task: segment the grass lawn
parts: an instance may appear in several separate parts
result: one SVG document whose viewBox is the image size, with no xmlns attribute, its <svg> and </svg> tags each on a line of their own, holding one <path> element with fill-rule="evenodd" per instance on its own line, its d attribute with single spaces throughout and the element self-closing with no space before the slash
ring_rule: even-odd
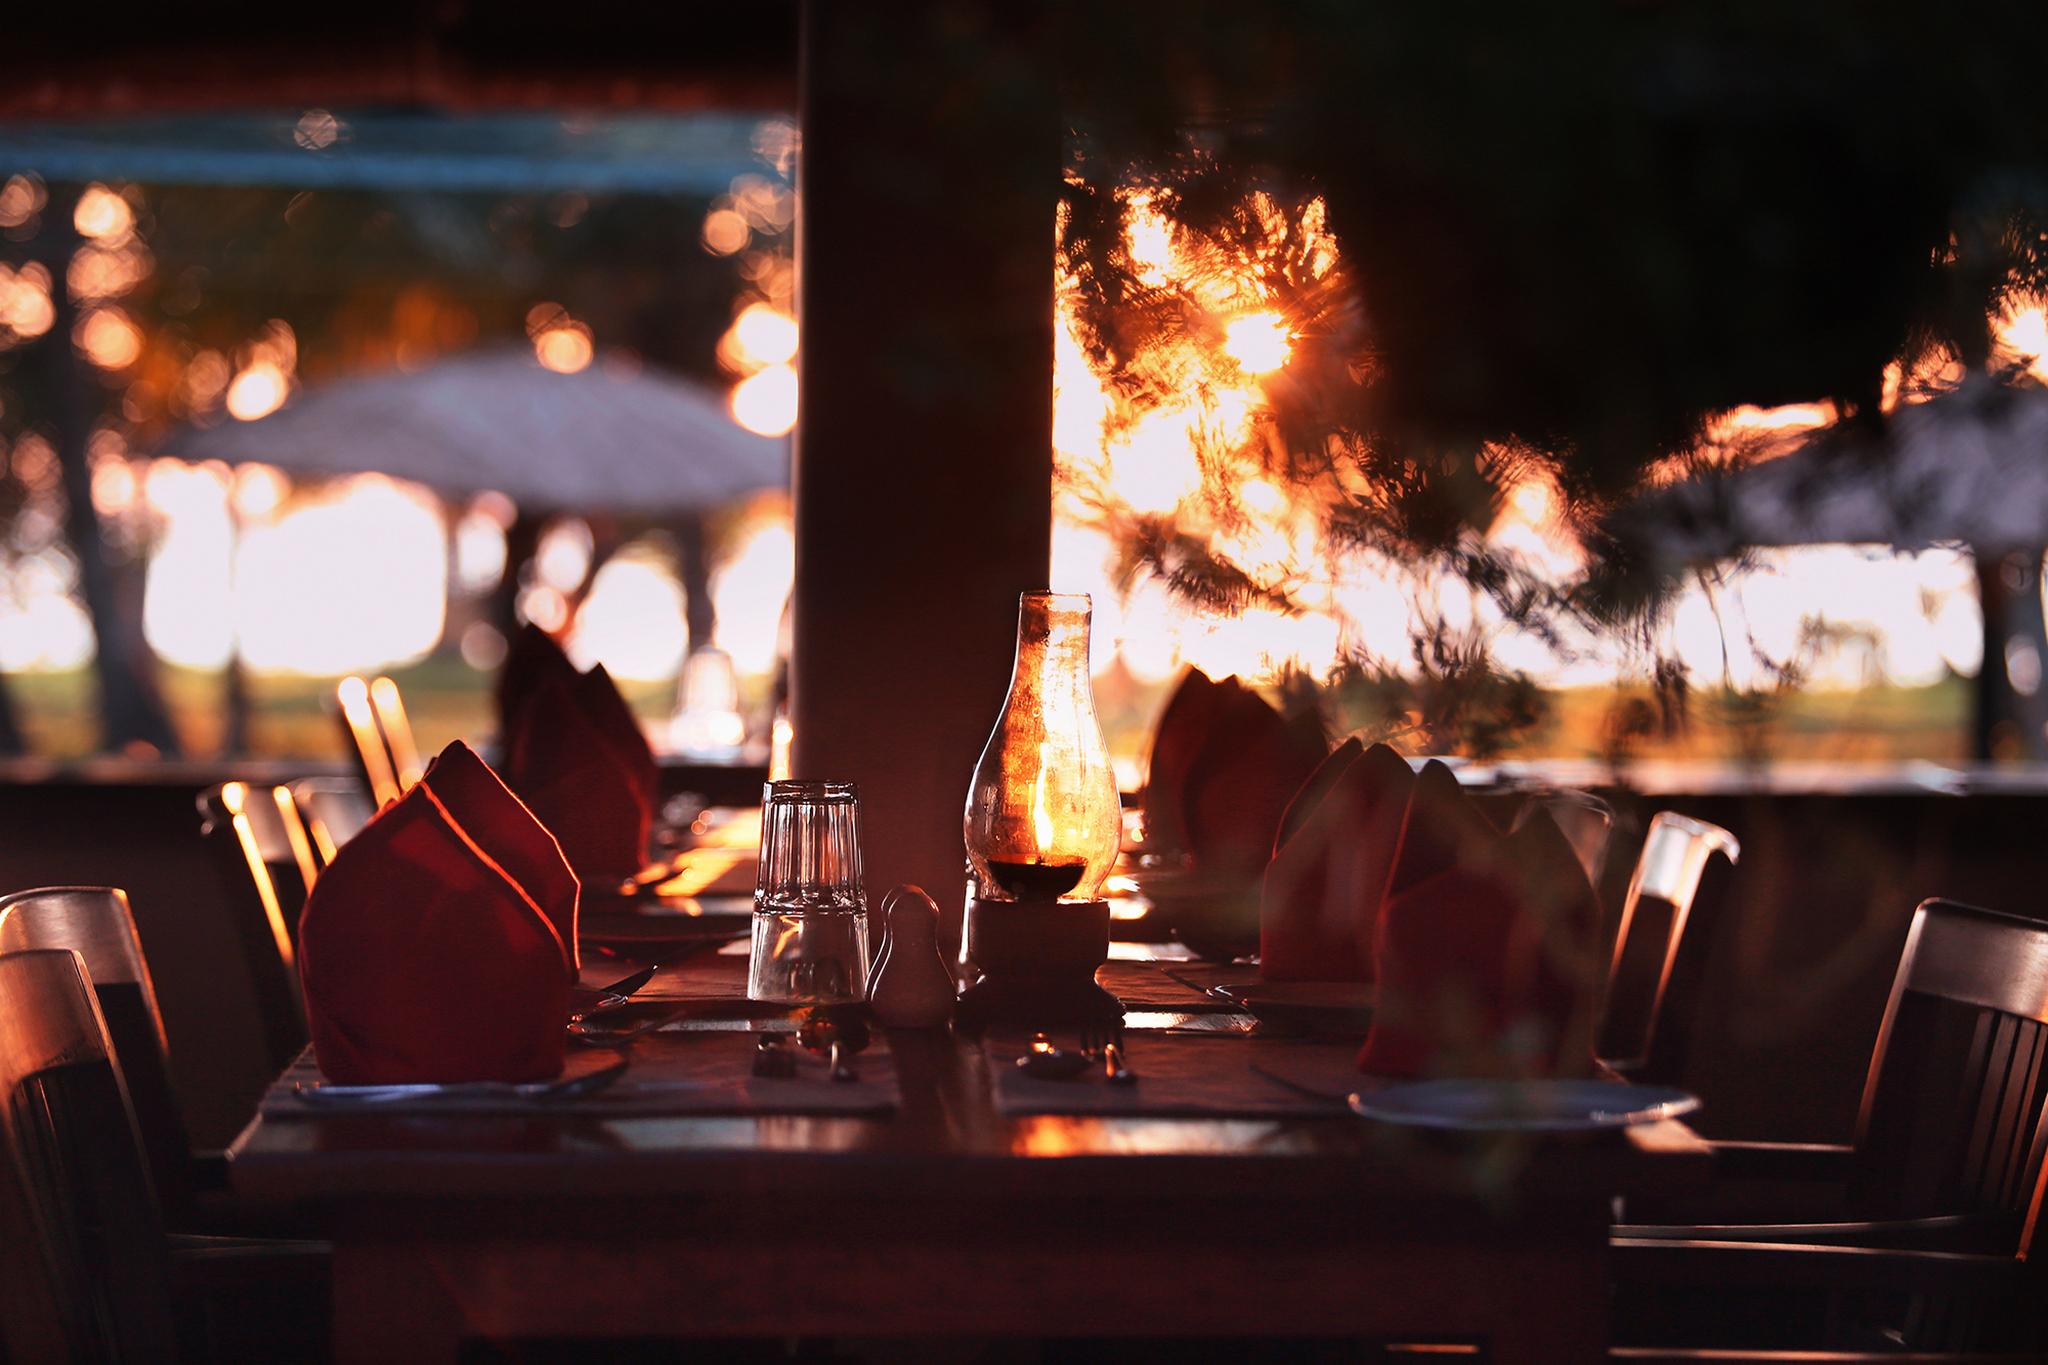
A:
<svg viewBox="0 0 2048 1365">
<path fill-rule="evenodd" d="M 1970 681 L 1955 677 L 1932 687 L 1799 692 L 1753 707 L 1725 694 L 1696 693 L 1689 730 L 1674 739 L 1645 744 L 1632 752 L 1639 758 L 1752 761 L 1879 763 L 1917 759 L 1958 763 L 1967 757 Z M 453 738 L 487 738 L 493 727 L 488 678 L 453 657 L 438 656 L 392 673 L 402 688 L 423 751 L 431 753 Z M 250 741 L 253 752 L 278 757 L 340 757 L 339 739 L 326 707 L 332 679 L 257 674 L 249 682 L 253 702 Z M 16 675 L 7 680 L 36 754 L 73 757 L 90 751 L 95 737 L 94 684 L 89 671 Z M 1509 756 L 1600 756 L 1604 721 L 1618 694 L 1612 689 L 1575 689 L 1552 694 L 1548 720 Z M 223 673 L 168 667 L 162 679 L 177 730 L 190 756 L 217 755 L 225 733 Z M 1164 685 L 1141 689 L 1102 688 L 1102 718 L 1113 750 L 1141 759 L 1154 713 L 1167 692 Z M 665 718 L 674 704 L 671 686 L 659 682 L 623 684 L 628 700 L 647 719 Z"/>
</svg>

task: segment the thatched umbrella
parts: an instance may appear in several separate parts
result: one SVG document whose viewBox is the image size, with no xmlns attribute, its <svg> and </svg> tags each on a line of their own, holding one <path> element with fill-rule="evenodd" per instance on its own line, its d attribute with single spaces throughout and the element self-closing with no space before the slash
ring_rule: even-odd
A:
<svg viewBox="0 0 2048 1365">
<path fill-rule="evenodd" d="M 1819 433 L 1786 454 L 1732 472 L 1702 475 L 1647 495 L 1620 514 L 1620 529 L 1666 563 L 1733 556 L 1746 547 L 1833 543 L 1883 543 L 1906 549 L 1954 543 L 1969 547 L 1977 559 L 1984 628 L 1984 660 L 1979 671 L 1974 737 L 1979 758 L 1990 757 L 2002 722 L 2013 722 L 2021 748 L 2030 758 L 2048 754 L 2039 705 L 2015 692 L 2006 665 L 2008 643 L 2024 640 L 2048 663 L 2048 631 L 2043 628 L 2040 570 L 2048 535 L 2048 389 L 1976 375 L 1955 389 L 1896 409 L 1877 438 L 1838 428 Z"/>
<path fill-rule="evenodd" d="M 567 375 L 540 366 L 529 349 L 473 352 L 413 372 L 387 371 L 348 377 L 309 388 L 286 406 L 260 419 L 176 430 L 154 452 L 188 459 L 269 464 L 304 476 L 389 473 L 458 497 L 492 490 L 509 496 L 522 509 L 505 578 L 512 585 L 520 558 L 531 550 L 540 514 L 553 511 L 610 512 L 659 518 L 673 525 L 682 542 L 678 565 L 692 649 L 708 644 L 714 625 L 701 514 L 758 491 L 788 486 L 788 440 L 757 436 L 733 423 L 716 389 L 642 368 L 618 369 L 599 362 Z M 511 625 L 509 585 L 495 613 L 501 629 Z"/>
<path fill-rule="evenodd" d="M 386 472 L 459 496 L 495 489 L 528 509 L 629 512 L 648 515 L 703 511 L 787 482 L 788 442 L 751 433 L 734 424 L 715 389 L 644 369 L 616 370 L 600 362 L 570 375 L 549 371 L 525 349 L 470 353 L 409 373 L 395 370 L 345 378 L 309 388 L 293 402 L 260 420 L 177 430 L 155 452 L 190 459 L 264 463 L 307 476 Z"/>
</svg>

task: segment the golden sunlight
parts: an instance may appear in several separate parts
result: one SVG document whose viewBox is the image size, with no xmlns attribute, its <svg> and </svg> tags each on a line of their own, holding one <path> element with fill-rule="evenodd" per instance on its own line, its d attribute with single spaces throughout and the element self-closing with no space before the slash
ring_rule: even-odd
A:
<svg viewBox="0 0 2048 1365">
<path fill-rule="evenodd" d="M 1276 312 L 1259 312 L 1230 320 L 1224 327 L 1223 350 L 1245 373 L 1256 376 L 1274 372 L 1285 366 L 1291 351 L 1292 333 L 1285 319 Z"/>
</svg>

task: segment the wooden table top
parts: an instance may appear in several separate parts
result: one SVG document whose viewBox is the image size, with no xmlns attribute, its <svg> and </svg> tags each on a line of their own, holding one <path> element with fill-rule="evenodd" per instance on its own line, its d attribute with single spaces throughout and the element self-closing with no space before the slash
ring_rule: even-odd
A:
<svg viewBox="0 0 2048 1365">
<path fill-rule="evenodd" d="M 1684 1124 L 1671 1121 L 1587 1139 L 1462 1141 L 1363 1122 L 1334 1106 L 1328 1117 L 1240 1118 L 1005 1116 L 994 1105 L 992 1067 L 977 1043 L 942 1032 L 890 1032 L 900 1088 L 901 1106 L 891 1117 L 726 1116 L 594 1118 L 569 1112 L 532 1117 L 407 1117 L 355 1114 L 256 1119 L 230 1151 L 234 1185 L 249 1197 L 336 1208 L 450 1200 L 498 1202 L 528 1210 L 540 1202 L 680 1197 L 713 1202 L 828 1196 L 839 1200 L 925 1203 L 1112 1198 L 1135 1202 L 1183 1200 L 1195 1191 L 1305 1207 L 1367 1199 L 1380 1209 L 1423 1204 L 1438 1212 L 1464 1206 L 1492 1217 L 1515 1207 L 1599 1198 L 1634 1188 L 1686 1186 L 1707 1177 L 1709 1150 Z M 744 974 L 745 958 L 705 953 L 691 959 L 681 985 Z M 588 965 L 585 978 L 596 985 L 622 974 L 621 964 L 599 960 Z M 1133 1065 L 1141 1065 L 1145 1034 L 1132 1032 Z"/>
</svg>

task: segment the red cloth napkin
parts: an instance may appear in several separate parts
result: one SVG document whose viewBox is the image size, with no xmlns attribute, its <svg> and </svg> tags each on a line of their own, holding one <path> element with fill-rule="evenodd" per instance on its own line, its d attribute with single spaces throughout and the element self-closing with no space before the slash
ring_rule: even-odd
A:
<svg viewBox="0 0 2048 1365">
<path fill-rule="evenodd" d="M 498 733 L 501 741 L 509 741 L 514 725 L 527 702 L 549 682 L 572 682 L 579 672 L 553 636 L 529 622 L 513 638 L 501 668 L 494 693 L 498 718 Z"/>
<path fill-rule="evenodd" d="M 601 664 L 579 673 L 551 638 L 529 625 L 509 654 L 499 689 L 504 757 L 504 779 L 555 837 L 578 874 L 590 881 L 617 881 L 634 875 L 643 868 L 658 792 L 659 770 L 640 726 Z"/>
<path fill-rule="evenodd" d="M 1156 722 L 1150 749 L 1144 807 L 1147 846 L 1170 856 L 1188 852 L 1188 840 L 1183 811 L 1183 793 L 1190 768 L 1209 739 L 1227 695 L 1240 687 L 1234 676 L 1219 685 L 1197 669 L 1188 670 Z"/>
<path fill-rule="evenodd" d="M 1359 1059 L 1360 1070 L 1383 1075 L 1583 1075 L 1590 1070 L 1597 937 L 1601 921 L 1598 899 L 1569 844 L 1547 812 L 1533 816 L 1512 834 L 1502 836 L 1462 791 L 1448 768 L 1432 761 L 1415 782 L 1374 941 L 1378 988 L 1373 1026 Z"/>
<path fill-rule="evenodd" d="M 1261 975 L 1268 980 L 1373 980 L 1376 974 L 1373 942 L 1415 776 L 1408 763 L 1384 743 L 1366 749 L 1353 737 L 1332 752 L 1297 795 L 1283 817 L 1273 858 L 1266 870 L 1261 905 Z"/>
<path fill-rule="evenodd" d="M 1147 788 L 1147 842 L 1161 852 L 1188 854 L 1205 881 L 1218 886 L 1256 886 L 1273 849 L 1275 835 L 1289 803 L 1324 757 L 1327 747 L 1315 718 L 1286 719 L 1257 693 L 1231 677 L 1215 683 L 1192 669 L 1168 704 L 1156 729 Z"/>
<path fill-rule="evenodd" d="M 559 1074 L 578 963 L 576 943 L 579 883 L 548 832 L 472 750 L 458 741 L 443 751 L 412 790 L 374 817 L 319 876 L 306 903 L 300 926 L 299 966 L 313 1043 L 324 1075 L 346 1084 L 537 1080 Z"/>
</svg>

